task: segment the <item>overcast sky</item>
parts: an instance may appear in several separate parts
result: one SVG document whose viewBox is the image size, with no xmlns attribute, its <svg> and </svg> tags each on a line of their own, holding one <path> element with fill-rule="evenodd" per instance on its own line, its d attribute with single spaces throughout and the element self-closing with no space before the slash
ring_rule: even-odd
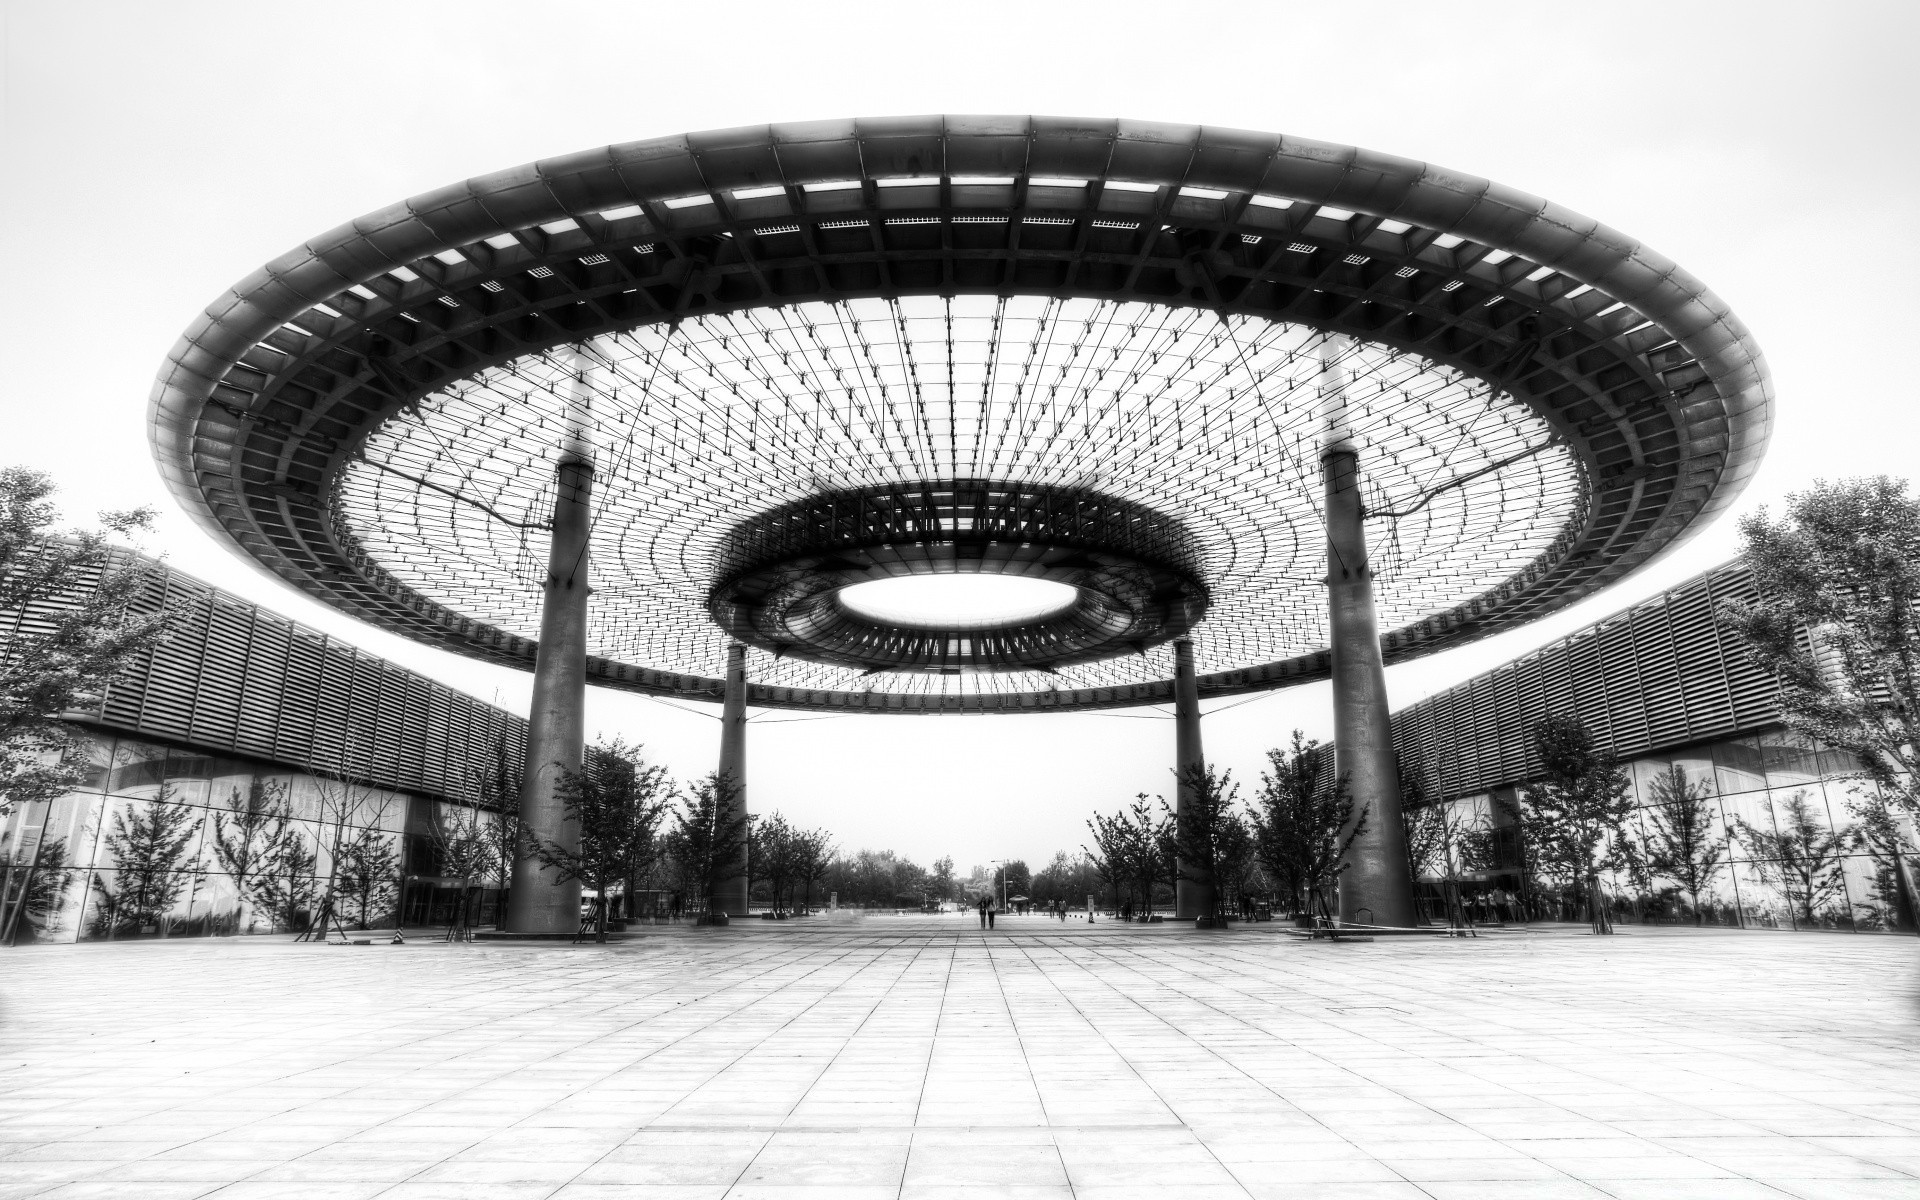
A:
<svg viewBox="0 0 1920 1200">
<path fill-rule="evenodd" d="M 1124 4 L 631 5 L 607 3 L 96 3 L 5 3 L 4 319 L 0 319 L 0 459 L 53 472 L 75 521 L 101 508 L 153 504 L 162 515 L 147 547 L 192 574 L 521 713 L 530 680 L 367 629 L 258 574 L 200 532 L 173 503 L 153 467 L 144 426 L 151 382 L 177 336 L 221 290 L 303 240 L 380 206 L 472 175 L 611 142 L 771 121 L 937 112 L 1031 112 L 1226 125 L 1350 143 L 1488 177 L 1595 217 L 1671 256 L 1715 289 L 1751 327 L 1770 362 L 1778 394 L 1773 446 L 1739 511 L 1772 502 L 1820 477 L 1911 472 L 1917 422 L 1909 361 L 1916 315 L 1916 5 L 1909 3 Z M 1035 865 L 1085 841 L 1084 816 L 1141 792 L 1171 792 L 1172 722 L 1150 710 L 1083 716 L 830 718 L 770 712 L 749 727 L 752 806 L 832 829 L 845 849 L 893 847 L 923 862 L 950 853 L 962 867 L 1010 856 Z M 1584 605 L 1514 633 L 1388 671 L 1396 707 L 1442 689 L 1729 558 L 1736 536 L 1728 517 L 1662 563 Z M 1331 736 L 1323 685 L 1219 702 L 1205 729 L 1208 755 L 1253 784 L 1265 752 L 1295 727 Z M 641 741 L 684 777 L 713 769 L 718 730 L 709 712 L 596 689 L 589 694 L 589 729 Z"/>
</svg>

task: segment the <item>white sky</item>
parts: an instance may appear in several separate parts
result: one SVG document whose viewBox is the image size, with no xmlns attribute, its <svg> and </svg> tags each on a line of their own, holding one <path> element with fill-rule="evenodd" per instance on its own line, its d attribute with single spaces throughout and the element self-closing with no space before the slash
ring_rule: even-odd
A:
<svg viewBox="0 0 1920 1200">
<path fill-rule="evenodd" d="M 1909 359 L 1917 315 L 1916 4 L 1649 3 L 839 4 L 632 5 L 609 3 L 107 3 L 14 0 L 5 11 L 0 460 L 51 470 L 75 521 L 100 508 L 152 504 L 163 514 L 148 546 L 182 569 L 468 691 L 524 713 L 529 676 L 480 665 L 364 628 L 257 573 L 202 534 L 173 504 L 151 463 L 144 424 L 150 384 L 178 333 L 223 289 L 300 241 L 390 202 L 483 172 L 610 142 L 770 121 L 949 111 L 1119 116 L 1269 130 L 1368 147 L 1491 178 L 1594 216 L 1675 258 L 1731 303 L 1768 354 L 1779 395 L 1774 442 L 1742 512 L 1824 477 L 1910 470 L 1918 428 Z M 1173 725 L 1147 710 L 1084 716 L 832 718 L 772 712 L 749 728 L 752 806 L 832 829 L 845 849 L 894 847 L 922 862 L 1023 857 L 1034 866 L 1085 841 L 1084 815 L 1144 792 L 1170 792 Z M 1730 517 L 1664 562 L 1580 607 L 1517 632 L 1388 671 L 1397 708 L 1725 560 L 1736 545 Z M 1330 737 L 1325 685 L 1215 703 L 1204 733 L 1209 755 L 1251 786 L 1265 751 L 1295 726 Z M 712 769 L 718 741 L 709 713 L 593 689 L 589 728 L 640 740 L 685 778 Z"/>
</svg>

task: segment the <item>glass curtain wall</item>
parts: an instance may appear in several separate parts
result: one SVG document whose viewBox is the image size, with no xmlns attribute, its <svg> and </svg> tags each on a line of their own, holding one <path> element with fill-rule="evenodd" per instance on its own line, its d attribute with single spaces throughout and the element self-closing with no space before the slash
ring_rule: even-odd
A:
<svg viewBox="0 0 1920 1200">
<path fill-rule="evenodd" d="M 0 941 L 75 941 L 306 931 L 330 894 L 333 912 L 347 930 L 394 926 L 404 898 L 414 918 L 438 917 L 461 887 L 437 875 L 435 830 L 455 806 L 430 798 L 193 749 L 89 730 L 93 744 L 88 773 L 80 788 L 51 802 L 21 805 L 0 824 Z M 496 888 L 488 887 L 478 907 L 489 918 Z"/>
<path fill-rule="evenodd" d="M 1615 921 L 1724 925 L 1766 929 L 1915 932 L 1913 902 L 1901 899 L 1892 841 L 1904 846 L 1908 880 L 1920 886 L 1920 837 L 1910 816 L 1893 815 L 1894 840 L 1871 821 L 1878 804 L 1875 786 L 1857 776 L 1850 755 L 1821 747 L 1792 731 L 1776 730 L 1707 743 L 1625 762 L 1637 808 L 1626 829 L 1633 866 L 1609 873 L 1611 908 Z M 1567 881 L 1518 872 L 1519 841 L 1507 830 L 1513 799 L 1503 793 L 1466 796 L 1449 802 L 1458 863 L 1454 878 L 1470 915 L 1491 920 L 1521 915 L 1547 920 L 1585 920 L 1578 890 Z M 1674 765 L 1680 767 L 1691 798 L 1700 804 L 1702 849 L 1692 854 L 1698 904 L 1673 864 Z M 1444 913 L 1443 873 L 1430 866 L 1421 879 L 1431 917 Z"/>
</svg>

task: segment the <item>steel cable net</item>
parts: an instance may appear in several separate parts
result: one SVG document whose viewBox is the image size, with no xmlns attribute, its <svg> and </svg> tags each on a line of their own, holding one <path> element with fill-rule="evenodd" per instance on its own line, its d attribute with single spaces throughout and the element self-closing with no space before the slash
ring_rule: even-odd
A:
<svg viewBox="0 0 1920 1200">
<path fill-rule="evenodd" d="M 1575 461 L 1538 416 L 1478 380 L 1414 355 L 1293 325 L 1196 309 L 1081 299 L 961 297 L 794 304 L 652 325 L 510 362 L 428 395 L 375 432 L 341 478 L 335 509 L 340 532 L 404 584 L 460 613 L 524 637 L 537 638 L 556 462 L 569 437 L 585 437 L 595 463 L 590 652 L 647 668 L 717 675 L 728 640 L 704 608 L 732 527 L 750 514 L 830 490 L 963 477 L 1095 489 L 1178 519 L 1193 537 L 1213 605 L 1192 636 L 1201 673 L 1250 667 L 1326 646 L 1320 451 L 1335 426 L 1360 454 L 1370 512 L 1409 514 L 1369 520 L 1383 631 L 1448 608 L 1514 575 L 1581 516 L 1585 495 Z M 1132 685 L 1170 676 L 1171 648 L 1041 672 L 863 672 L 751 651 L 750 678 L 802 689 L 971 694 Z"/>
</svg>

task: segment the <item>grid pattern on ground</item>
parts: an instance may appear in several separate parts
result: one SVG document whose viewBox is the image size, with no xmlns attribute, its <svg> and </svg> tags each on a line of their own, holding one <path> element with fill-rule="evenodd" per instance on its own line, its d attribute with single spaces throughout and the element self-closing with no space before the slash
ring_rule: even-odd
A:
<svg viewBox="0 0 1920 1200">
<path fill-rule="evenodd" d="M 1220 933 L 1012 918 L 984 934 L 967 918 L 881 918 L 711 931 L 663 930 L 611 948 L 420 944 L 333 949 L 262 939 L 33 948 L 8 956 L 0 1050 L 0 1195 L 511 1200 L 735 1200 L 1200 1197 L 1849 1198 L 1920 1196 L 1920 979 L 1911 939 L 1638 931 L 1607 939 L 1552 934 L 1344 945 L 1296 942 L 1269 925 Z"/>
</svg>

